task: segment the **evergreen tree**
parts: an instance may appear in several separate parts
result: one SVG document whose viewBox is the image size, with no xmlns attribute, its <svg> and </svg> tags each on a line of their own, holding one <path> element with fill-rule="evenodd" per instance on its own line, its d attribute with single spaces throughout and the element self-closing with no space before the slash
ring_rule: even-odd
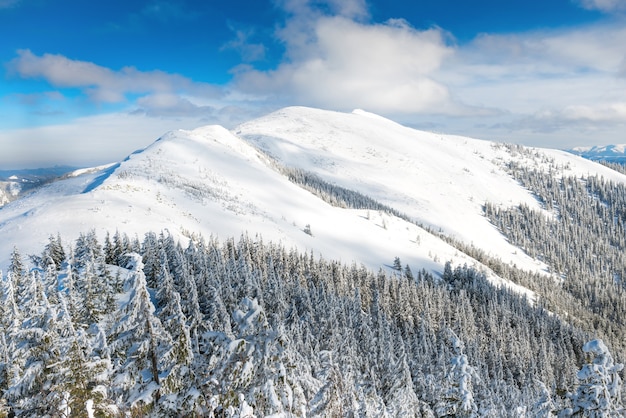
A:
<svg viewBox="0 0 626 418">
<path fill-rule="evenodd" d="M 472 380 L 475 379 L 476 373 L 473 367 L 469 365 L 467 357 L 464 353 L 464 343 L 449 329 L 450 338 L 453 351 L 455 355 L 450 362 L 451 367 L 448 376 L 450 386 L 447 392 L 437 406 L 436 410 L 438 417 L 446 417 L 450 416 L 459 417 L 477 417 L 477 406 L 474 400 L 472 384 Z"/>
<path fill-rule="evenodd" d="M 163 327 L 160 321 L 155 315 L 155 308 L 150 297 L 143 272 L 143 265 L 140 255 L 133 253 L 129 255 L 130 260 L 129 267 L 131 271 L 127 283 L 127 290 L 130 294 L 128 301 L 121 307 L 118 319 L 111 332 L 110 341 L 113 365 L 116 371 L 113 381 L 115 392 L 124 399 L 126 407 L 139 410 L 150 409 L 159 400 L 161 389 L 161 379 L 163 375 L 168 373 L 170 366 L 167 362 L 167 354 L 171 348 L 172 342 L 171 337 Z"/>
<path fill-rule="evenodd" d="M 572 400 L 574 417 L 578 415 L 595 418 L 615 417 L 624 416 L 625 411 L 621 402 L 621 379 L 619 375 L 623 368 L 623 364 L 614 364 L 613 358 L 603 341 L 599 339 L 588 341 L 583 347 L 583 351 L 592 356 L 591 363 L 585 364 L 577 374 L 579 385 L 576 393 Z"/>
<path fill-rule="evenodd" d="M 19 294 L 26 305 L 23 310 L 23 320 L 20 327 L 12 338 L 14 347 L 10 360 L 13 370 L 6 396 L 12 408 L 26 416 L 43 416 L 58 410 L 60 403 L 59 395 L 51 388 L 58 379 L 52 367 L 59 361 L 59 336 L 56 330 L 57 311 L 49 304 L 44 292 L 38 270 L 34 269 L 31 273 L 24 276 L 19 285 Z"/>
<path fill-rule="evenodd" d="M 50 235 L 48 239 L 48 243 L 45 247 L 43 252 L 41 256 L 43 263 L 42 267 L 46 266 L 50 264 L 49 259 L 53 262 L 56 269 L 60 270 L 62 265 L 66 258 L 61 239 L 60 234 L 56 234 L 58 236 Z"/>
</svg>

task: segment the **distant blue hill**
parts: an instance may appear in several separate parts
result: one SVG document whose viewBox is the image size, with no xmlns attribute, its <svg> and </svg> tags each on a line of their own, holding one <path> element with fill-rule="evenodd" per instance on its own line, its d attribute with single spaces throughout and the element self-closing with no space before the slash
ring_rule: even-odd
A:
<svg viewBox="0 0 626 418">
<path fill-rule="evenodd" d="M 567 151 L 574 154 L 582 156 L 584 158 L 595 161 L 602 161 L 622 164 L 626 164 L 626 144 L 618 144 L 616 145 L 611 145 L 587 147 L 577 147 Z"/>
<path fill-rule="evenodd" d="M 0 170 L 0 181 L 19 180 L 25 183 L 39 183 L 47 181 L 51 179 L 57 178 L 62 176 L 79 168 L 78 167 L 68 166 L 54 166 L 54 167 L 31 169 L 4 170 Z"/>
</svg>

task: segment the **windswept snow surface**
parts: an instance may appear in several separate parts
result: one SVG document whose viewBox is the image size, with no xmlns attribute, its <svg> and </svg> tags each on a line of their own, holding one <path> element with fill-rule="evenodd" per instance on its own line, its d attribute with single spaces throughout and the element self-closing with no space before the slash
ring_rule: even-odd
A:
<svg viewBox="0 0 626 418">
<path fill-rule="evenodd" d="M 484 201 L 510 206 L 523 202 L 540 210 L 537 201 L 503 170 L 505 162 L 516 159 L 530 165 L 541 165 L 540 159 L 510 154 L 506 148 L 487 141 L 416 131 L 363 111 L 348 114 L 305 108 L 287 108 L 243 125 L 231 132 L 219 126 L 208 126 L 189 131 L 170 132 L 142 151 L 136 152 L 120 163 L 88 170 L 76 171 L 63 180 L 52 183 L 3 207 L 0 212 L 0 269 L 6 269 L 14 244 L 25 254 L 40 253 L 50 235 L 60 232 L 66 244 L 93 228 L 102 237 L 117 230 L 142 239 L 145 232 L 166 230 L 184 241 L 192 234 L 213 235 L 223 239 L 246 233 L 333 259 L 364 264 L 372 269 L 390 269 L 396 256 L 415 271 L 423 268 L 440 273 L 446 261 L 480 267 L 477 262 L 416 225 L 378 211 L 344 209 L 333 207 L 289 181 L 273 167 L 268 155 L 285 165 L 315 172 L 323 179 L 370 196 L 408 215 L 413 219 L 526 269 L 542 272 L 546 267 L 512 245 L 481 215 Z M 536 150 L 567 167 L 562 172 L 585 174 L 599 172 L 618 181 L 624 181 L 625 177 L 582 158 L 560 151 Z M 491 274 L 493 282 L 514 286 Z M 312 235 L 303 232 L 309 224 Z"/>
</svg>

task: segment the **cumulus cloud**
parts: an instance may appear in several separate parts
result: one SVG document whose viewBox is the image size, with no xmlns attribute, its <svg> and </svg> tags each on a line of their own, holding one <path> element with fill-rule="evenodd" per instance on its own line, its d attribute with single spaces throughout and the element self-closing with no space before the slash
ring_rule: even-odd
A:
<svg viewBox="0 0 626 418">
<path fill-rule="evenodd" d="M 578 0 L 578 3 L 584 8 L 590 10 L 598 10 L 607 13 L 626 11 L 626 0 Z"/>
<path fill-rule="evenodd" d="M 34 54 L 29 50 L 18 50 L 18 57 L 9 62 L 8 67 L 9 71 L 21 77 L 43 79 L 55 87 L 62 88 L 76 88 L 80 89 L 95 102 L 108 103 L 125 102 L 127 94 L 173 93 L 193 90 L 195 95 L 210 97 L 217 97 L 221 94 L 219 89 L 205 83 L 198 83 L 179 75 L 166 73 L 161 71 L 140 71 L 133 67 L 125 67 L 118 71 L 109 69 L 90 62 L 73 60 L 61 55 L 47 54 L 40 56 Z"/>
<path fill-rule="evenodd" d="M 282 63 L 271 71 L 259 71 L 249 67 L 239 68 L 235 73 L 235 87 L 245 92 L 289 102 L 329 108 L 349 110 L 358 107 L 385 114 L 422 112 L 445 113 L 456 113 L 468 111 L 453 101 L 447 87 L 436 80 L 435 75 L 445 59 L 454 53 L 454 48 L 446 44 L 447 34 L 439 28 L 418 30 L 410 26 L 406 21 L 398 19 L 376 24 L 363 22 L 357 20 L 367 15 L 364 3 L 360 1 L 345 2 L 333 1 L 327 6 L 337 12 L 330 16 L 310 7 L 309 2 L 301 0 L 283 1 L 283 6 L 291 15 L 287 22 L 276 34 L 286 47 L 285 57 Z"/>
</svg>

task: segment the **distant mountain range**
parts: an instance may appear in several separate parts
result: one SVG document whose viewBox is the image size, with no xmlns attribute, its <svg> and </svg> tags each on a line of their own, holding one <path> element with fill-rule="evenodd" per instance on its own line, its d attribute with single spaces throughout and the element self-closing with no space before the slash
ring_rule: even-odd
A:
<svg viewBox="0 0 626 418">
<path fill-rule="evenodd" d="M 618 144 L 616 145 L 595 146 L 589 147 L 577 147 L 567 151 L 577 155 L 579 155 L 590 160 L 597 161 L 604 161 L 618 163 L 626 163 L 626 144 Z"/>
<path fill-rule="evenodd" d="M 76 167 L 66 166 L 55 166 L 55 167 L 32 169 L 0 170 L 0 207 L 9 202 L 17 199 L 25 193 L 29 192 L 45 184 L 59 179 L 64 175 L 77 169 Z"/>
</svg>

